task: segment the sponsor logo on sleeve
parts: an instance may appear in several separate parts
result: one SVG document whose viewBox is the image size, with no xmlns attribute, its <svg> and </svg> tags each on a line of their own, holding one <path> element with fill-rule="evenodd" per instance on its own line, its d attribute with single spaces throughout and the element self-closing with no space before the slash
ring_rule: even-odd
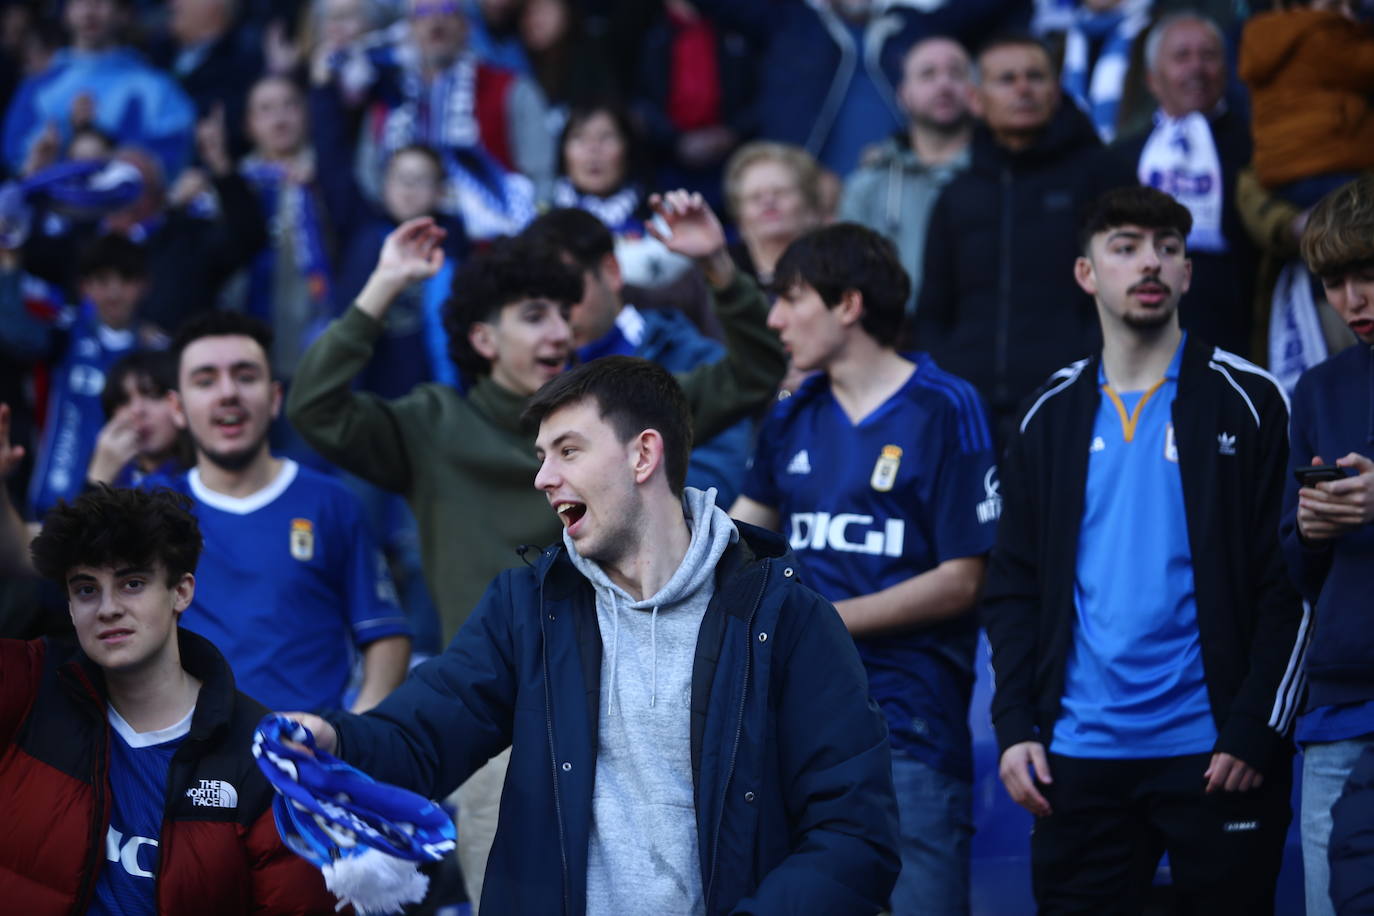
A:
<svg viewBox="0 0 1374 916">
<path fill-rule="evenodd" d="M 1002 498 L 1000 494 L 1000 482 L 997 476 L 996 466 L 989 468 L 984 477 L 985 499 L 977 504 L 976 511 L 979 524 L 987 524 L 996 521 L 1000 516 L 1002 508 Z"/>
</svg>

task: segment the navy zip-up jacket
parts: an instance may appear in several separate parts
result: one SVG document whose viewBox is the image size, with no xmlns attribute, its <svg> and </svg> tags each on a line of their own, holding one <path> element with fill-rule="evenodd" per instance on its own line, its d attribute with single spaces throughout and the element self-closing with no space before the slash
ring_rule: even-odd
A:
<svg viewBox="0 0 1374 916">
<path fill-rule="evenodd" d="M 896 816 L 885 722 L 868 695 L 867 680 L 851 638 L 830 603 L 800 583 L 795 559 L 778 535 L 739 523 L 742 537 L 717 563 L 716 590 L 699 631 L 691 683 L 691 762 L 706 913 L 875 913 L 884 907 L 897 874 Z M 498 913 L 583 914 L 596 758 L 602 648 L 592 588 L 559 545 L 545 549 L 535 566 L 502 572 L 445 653 L 422 666 L 377 708 L 362 716 L 336 715 L 340 755 L 377 778 L 443 798 L 487 760 L 510 744 L 512 751 L 481 906 Z"/>
<path fill-rule="evenodd" d="M 1298 533 L 1296 519 L 1298 483 L 1291 473 L 1287 475 L 1280 535 L 1288 568 L 1303 597 L 1315 607 L 1313 628 L 1305 666 L 1308 685 L 1307 710 L 1374 699 L 1374 622 L 1371 618 L 1371 572 L 1374 568 L 1374 525 L 1367 524 L 1328 543 L 1305 544 Z M 1290 467 L 1307 466 L 1316 455 L 1329 465 L 1352 451 L 1374 459 L 1374 347 L 1357 344 L 1307 371 L 1300 379 L 1293 394 Z"/>
<path fill-rule="evenodd" d="M 1260 770 L 1288 765 L 1286 738 L 1298 706 L 1306 614 L 1284 571 L 1277 533 L 1287 455 L 1287 408 L 1284 395 L 1272 376 L 1234 355 L 1190 338 L 1186 339 L 1172 415 L 1193 566 L 1199 633 L 1207 691 L 1218 734 L 1216 748 Z M 1030 739 L 1048 744 L 1060 712 L 1067 658 L 1075 642 L 1077 553 L 1093 428 L 1102 395 L 1097 384 L 1100 354 L 1058 371 L 1029 403 L 999 468 L 1004 499 L 996 546 L 991 556 L 981 615 L 992 647 L 996 686 L 991 712 L 1001 750 Z"/>
</svg>

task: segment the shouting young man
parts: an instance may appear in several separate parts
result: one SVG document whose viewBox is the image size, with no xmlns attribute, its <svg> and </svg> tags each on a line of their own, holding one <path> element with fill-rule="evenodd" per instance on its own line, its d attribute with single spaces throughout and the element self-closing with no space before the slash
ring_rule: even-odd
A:
<svg viewBox="0 0 1374 916">
<path fill-rule="evenodd" d="M 690 413 L 682 390 L 667 371 L 642 359 L 616 356 L 585 364 L 549 383 L 529 402 L 540 466 L 535 484 L 564 528 L 562 541 L 544 550 L 533 565 L 501 573 L 445 654 L 425 664 L 390 698 L 367 715 L 299 718 L 314 731 L 321 746 L 385 781 L 441 797 L 496 752 L 511 746 L 510 763 L 481 908 L 500 913 L 584 913 L 877 912 L 884 905 L 898 866 L 889 754 L 883 719 L 871 701 L 860 661 L 833 607 L 800 583 L 795 559 L 777 536 L 730 520 L 703 492 L 684 486 L 691 442 Z"/>
</svg>

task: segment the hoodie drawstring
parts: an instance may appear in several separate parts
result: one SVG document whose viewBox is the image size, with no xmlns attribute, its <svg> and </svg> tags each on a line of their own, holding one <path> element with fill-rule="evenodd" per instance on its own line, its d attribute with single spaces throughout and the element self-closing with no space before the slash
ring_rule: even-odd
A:
<svg viewBox="0 0 1374 916">
<path fill-rule="evenodd" d="M 609 683 L 609 694 L 607 704 L 607 715 L 611 714 L 616 701 L 617 650 L 618 649 L 619 611 L 619 600 L 614 591 L 610 591 L 613 631 L 610 662 L 611 669 Z"/>
<path fill-rule="evenodd" d="M 659 605 L 654 605 L 651 615 L 651 696 L 650 707 L 653 708 L 656 702 L 656 664 L 657 660 L 656 651 L 656 622 Z"/>
</svg>

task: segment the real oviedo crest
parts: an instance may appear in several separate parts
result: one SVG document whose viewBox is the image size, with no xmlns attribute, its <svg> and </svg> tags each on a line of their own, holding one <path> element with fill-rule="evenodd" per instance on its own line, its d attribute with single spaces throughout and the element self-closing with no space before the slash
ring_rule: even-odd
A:
<svg viewBox="0 0 1374 916">
<path fill-rule="evenodd" d="M 900 461 L 903 451 L 898 445 L 885 445 L 882 450 L 880 455 L 875 464 L 870 481 L 871 486 L 875 491 L 882 492 L 890 491 L 894 486 L 900 465 Z"/>
<path fill-rule="evenodd" d="M 290 542 L 290 550 L 291 556 L 299 561 L 306 562 L 314 558 L 314 543 L 313 524 L 309 519 L 296 518 L 291 521 Z"/>
</svg>

